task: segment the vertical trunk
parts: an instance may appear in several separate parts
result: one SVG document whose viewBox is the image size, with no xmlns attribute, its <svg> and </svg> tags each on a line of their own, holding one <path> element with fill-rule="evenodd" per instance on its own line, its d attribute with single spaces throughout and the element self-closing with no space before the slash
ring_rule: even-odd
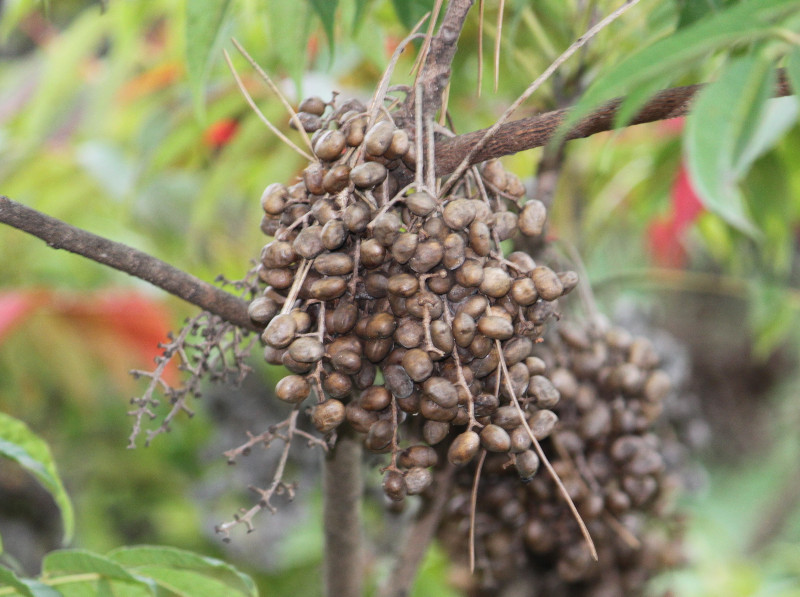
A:
<svg viewBox="0 0 800 597">
<path fill-rule="evenodd" d="M 325 540 L 324 571 L 325 593 L 326 597 L 361 597 L 363 584 L 363 565 L 361 511 L 361 501 L 363 490 L 363 477 L 361 468 L 362 452 L 361 443 L 351 430 L 343 430 L 339 437 L 334 448 L 326 458 L 324 469 L 324 526 Z"/>
</svg>

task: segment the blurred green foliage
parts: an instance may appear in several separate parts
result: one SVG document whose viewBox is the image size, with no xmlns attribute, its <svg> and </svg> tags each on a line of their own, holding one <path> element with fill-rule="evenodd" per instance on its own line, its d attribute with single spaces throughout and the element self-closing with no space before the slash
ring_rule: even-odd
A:
<svg viewBox="0 0 800 597">
<path fill-rule="evenodd" d="M 270 134 L 247 107 L 211 40 L 221 40 L 265 115 L 291 136 L 283 108 L 226 39 L 234 35 L 293 100 L 313 93 L 328 99 L 333 89 L 367 99 L 398 42 L 433 3 L 416 0 L 341 0 L 337 3 L 267 0 L 177 3 L 166 0 L 106 2 L 6 0 L 0 25 L 0 192 L 57 218 L 148 252 L 204 279 L 242 277 L 263 245 L 258 198 L 267 183 L 293 180 L 305 164 Z M 75 545 L 101 552 L 132 542 L 158 542 L 227 558 L 236 557 L 202 534 L 208 524 L 193 497 L 198 478 L 214 474 L 222 485 L 231 480 L 209 464 L 204 449 L 216 434 L 214 420 L 201 403 L 194 421 L 180 420 L 148 450 L 124 451 L 130 426 L 125 401 L 142 390 L 124 372 L 149 366 L 141 351 L 115 337 L 114 328 L 88 327 L 57 303 L 64 300 L 93 305 L 97 289 L 124 288 L 165 304 L 175 327 L 191 310 L 132 279 L 71 255 L 55 252 L 37 240 L 6 227 L 0 228 L 0 290 L 54 290 L 42 308 L 0 339 L 0 410 L 22 419 L 50 442 L 77 508 Z M 782 345 L 797 354 L 797 231 L 800 190 L 800 131 L 796 125 L 797 99 L 771 100 L 753 120 L 769 139 L 740 180 L 740 192 L 759 237 L 744 234 L 706 209 L 666 239 L 683 257 L 662 263 L 652 242 L 655 223 L 676 223 L 675 184 L 684 158 L 679 122 L 656 123 L 569 143 L 558 163 L 559 181 L 553 192 L 552 234 L 577 249 L 606 309 L 631 293 L 642 304 L 655 305 L 665 289 L 690 292 L 692 279 L 712 295 L 729 286 L 737 297 L 748 299 L 749 320 L 734 322 L 752 342 L 755 357 L 765 358 Z M 787 530 L 746 566 L 746 543 L 729 541 L 739 530 L 740 511 L 765 512 L 762 496 L 778 492 L 781 471 L 794 470 L 786 455 L 796 435 L 788 425 L 774 426 L 774 446 L 729 470 L 711 470 L 710 490 L 689 504 L 696 521 L 689 530 L 695 563 L 684 573 L 671 576 L 679 595 L 797 595 L 799 534 L 796 507 Z M 478 11 L 468 19 L 454 64 L 448 110 L 459 133 L 487 126 L 579 35 L 620 3 L 609 0 L 506 1 L 497 90 L 493 89 L 492 49 L 497 31 L 498 2 L 486 2 L 483 82 L 478 96 Z M 520 116 L 573 104 L 589 86 L 639 50 L 744 3 L 735 1 L 647 0 L 605 30 L 524 107 Z M 282 563 L 256 577 L 264 595 L 317 594 L 321 547 L 318 498 L 303 523 L 289 533 Z M 673 85 L 713 80 L 725 71 L 729 50 L 724 44 L 700 53 L 670 78 Z M 446 595 L 446 561 L 433 549 L 418 582 L 416 595 Z M 774 27 L 766 46 L 739 45 L 736 54 L 762 52 L 781 57 L 798 31 Z M 538 149 L 504 159 L 506 165 L 532 184 L 546 151 Z M 789 409 L 798 422 L 795 395 L 785 392 L 764 405 L 779 422 Z M 396 83 L 411 83 L 413 56 L 404 54 L 394 74 Z M 210 24 L 197 9 L 214 5 L 226 17 Z M 248 495 L 226 496 L 225 507 L 248 505 Z M 268 386 L 276 374 L 259 366 L 258 382 Z M 655 75 L 646 86 L 650 92 L 665 80 Z M 787 65 L 797 78 L 797 49 Z"/>
</svg>

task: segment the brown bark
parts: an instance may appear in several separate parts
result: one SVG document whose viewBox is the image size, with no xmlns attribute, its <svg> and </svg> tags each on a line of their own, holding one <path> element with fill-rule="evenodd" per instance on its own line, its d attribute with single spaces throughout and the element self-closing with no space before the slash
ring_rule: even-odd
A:
<svg viewBox="0 0 800 597">
<path fill-rule="evenodd" d="M 0 196 L 0 221 L 44 240 L 50 247 L 69 251 L 124 272 L 151 283 L 244 329 L 256 330 L 247 313 L 247 302 L 147 254 L 123 244 L 109 240 L 65 223 L 14 201 L 4 196 Z"/>
<path fill-rule="evenodd" d="M 502 126 L 494 136 L 487 140 L 471 159 L 472 165 L 491 159 L 546 145 L 569 112 L 568 108 L 510 122 Z M 693 98 L 704 85 L 700 84 L 667 89 L 658 93 L 641 109 L 628 126 L 657 121 L 686 115 L 690 109 Z M 463 159 L 482 138 L 488 129 L 482 129 L 452 138 L 439 140 L 436 145 L 436 176 L 443 176 L 453 172 Z M 612 130 L 615 114 L 625 98 L 618 98 L 609 102 L 586 117 L 565 136 L 564 140 L 583 138 L 602 132 Z M 784 73 L 780 70 L 778 83 L 775 93 L 776 97 L 788 95 L 792 93 Z"/>
</svg>

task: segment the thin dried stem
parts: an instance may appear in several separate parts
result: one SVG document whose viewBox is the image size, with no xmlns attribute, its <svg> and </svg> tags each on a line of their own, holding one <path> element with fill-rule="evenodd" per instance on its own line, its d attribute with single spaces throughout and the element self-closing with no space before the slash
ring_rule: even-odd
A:
<svg viewBox="0 0 800 597">
<path fill-rule="evenodd" d="M 470 515 L 469 538 L 469 560 L 470 572 L 474 574 L 475 568 L 475 531 L 477 504 L 477 499 L 479 483 L 483 465 L 486 459 L 487 451 L 483 448 L 476 467 L 470 499 Z"/>
<path fill-rule="evenodd" d="M 485 133 L 479 142 L 468 152 L 445 185 L 442 192 L 446 194 L 463 174 L 470 165 L 472 157 L 487 140 L 491 138 L 517 109 L 537 90 L 544 84 L 561 65 L 598 33 L 604 29 L 628 10 L 637 4 L 641 0 L 627 0 L 625 4 L 592 27 L 565 50 L 509 107 L 494 124 Z"/>
<path fill-rule="evenodd" d="M 495 45 L 494 52 L 494 91 L 497 93 L 499 86 L 500 55 L 501 51 L 502 33 L 502 29 L 504 12 L 505 0 L 500 0 L 498 14 Z"/>
<path fill-rule="evenodd" d="M 594 543 L 582 518 L 558 475 L 554 469 L 530 427 L 515 392 L 506 364 L 501 348 L 500 341 L 496 340 L 496 346 L 499 356 L 501 370 L 508 392 L 517 411 L 522 424 L 529 436 L 541 461 L 545 466 L 547 470 L 567 504 L 573 516 L 577 522 L 590 550 L 593 559 L 597 562 L 598 556 Z"/>
<path fill-rule="evenodd" d="M 246 51 L 236 39 L 232 38 L 232 42 L 240 53 L 251 65 L 254 69 L 262 78 L 279 99 L 286 109 L 290 116 L 290 121 L 293 122 L 296 128 L 303 138 L 305 143 L 313 155 L 313 147 L 309 135 L 305 130 L 296 112 L 277 86 L 262 68 L 258 64 Z M 309 161 L 318 161 L 315 156 Z"/>
<path fill-rule="evenodd" d="M 483 71 L 483 42 L 484 20 L 484 4 L 485 0 L 479 0 L 479 13 L 478 36 L 478 72 L 477 95 L 480 99 L 482 89 Z"/>
<path fill-rule="evenodd" d="M 432 16 L 428 25 L 423 44 L 411 69 L 410 73 L 418 72 L 415 80 L 415 85 L 423 68 L 428 55 L 433 34 L 433 30 L 438 19 L 443 2 L 443 0 L 436 0 L 436 3 L 432 12 Z"/>
<path fill-rule="evenodd" d="M 268 120 L 258 107 L 244 85 L 235 68 L 226 50 L 223 50 L 223 55 L 239 89 L 247 102 L 260 119 L 277 137 L 301 156 L 310 161 L 319 161 L 313 155 L 306 152 L 296 145 Z"/>
</svg>

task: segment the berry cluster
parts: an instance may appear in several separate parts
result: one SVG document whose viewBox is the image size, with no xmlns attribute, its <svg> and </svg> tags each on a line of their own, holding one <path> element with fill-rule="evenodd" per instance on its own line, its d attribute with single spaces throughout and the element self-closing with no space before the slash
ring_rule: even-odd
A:
<svg viewBox="0 0 800 597">
<path fill-rule="evenodd" d="M 662 455 L 669 452 L 675 435 L 655 432 L 654 424 L 671 392 L 669 375 L 657 368 L 659 359 L 651 343 L 620 328 L 601 325 L 583 326 L 561 321 L 556 334 L 550 333 L 533 351 L 562 398 L 552 409 L 559 423 L 542 444 L 588 528 L 598 550 L 599 563 L 593 561 L 571 514 L 549 480 L 539 474 L 523 485 L 507 456 L 489 455 L 484 464 L 475 506 L 475 542 L 482 585 L 493 590 L 526 571 L 533 576 L 530 594 L 587 595 L 638 595 L 650 576 L 681 561 L 677 516 L 670 510 L 670 498 L 678 480 Z M 473 508 L 470 498 L 476 466 L 470 465 L 461 470 L 439 535 L 456 560 L 463 559 Z"/>
<path fill-rule="evenodd" d="M 435 183 L 423 184 L 419 175 L 408 185 L 410 167 L 420 171 L 413 135 L 395 125 L 389 112 L 370 113 L 358 101 L 330 102 L 311 97 L 301 104 L 298 120 L 311 137 L 316 160 L 303 171 L 302 180 L 291 186 L 271 184 L 262 195 L 262 231 L 275 238 L 263 248 L 259 275 L 267 288 L 250 305 L 250 317 L 265 328 L 262 335 L 267 362 L 285 365 L 291 373 L 277 384 L 277 398 L 297 405 L 316 393 L 311 419 L 318 430 L 329 435 L 345 422 L 364 436 L 367 449 L 392 455 L 384 480 L 384 492 L 394 500 L 422 492 L 432 480 L 429 468 L 437 459 L 430 446 L 449 441 L 448 458 L 455 464 L 467 464 L 482 447 L 493 452 L 513 454 L 522 477 L 532 477 L 539 462 L 514 401 L 521 405 L 537 438 L 547 437 L 558 417 L 549 409 L 559 401 L 559 392 L 545 373 L 543 360 L 531 356 L 546 321 L 556 313 L 558 300 L 578 283 L 573 271 L 556 272 L 521 252 L 503 253 L 501 243 L 519 234 L 534 238 L 542 234 L 547 211 L 540 201 L 526 198 L 523 184 L 494 160 L 471 170 L 445 195 L 438 192 Z M 423 441 L 404 451 L 406 419 Z"/>
</svg>

